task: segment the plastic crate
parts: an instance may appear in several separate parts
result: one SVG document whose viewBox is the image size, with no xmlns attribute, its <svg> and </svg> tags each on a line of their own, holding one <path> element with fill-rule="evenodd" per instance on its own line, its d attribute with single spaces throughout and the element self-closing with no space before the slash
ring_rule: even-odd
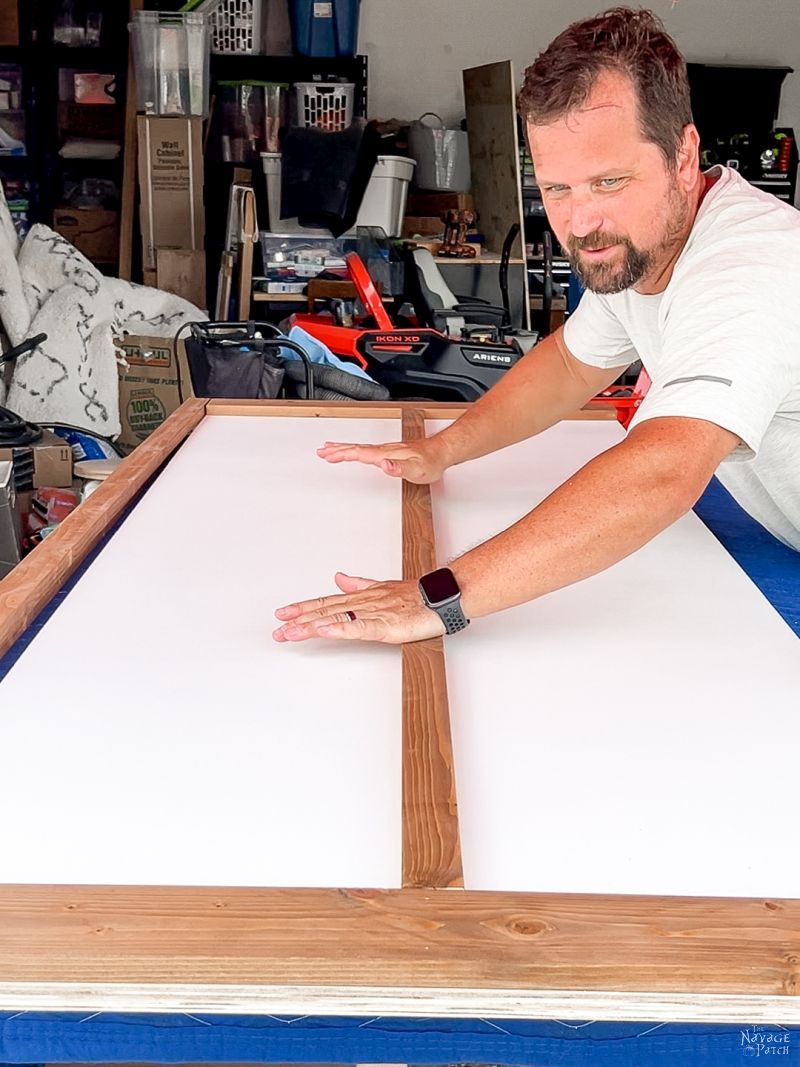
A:
<svg viewBox="0 0 800 1067">
<path fill-rule="evenodd" d="M 294 86 L 295 96 L 295 113 L 296 125 L 303 127 L 315 127 L 328 131 L 339 131 L 347 128 L 353 119 L 355 84 L 349 83 L 296 82 Z"/>
<path fill-rule="evenodd" d="M 266 53 L 267 23 L 267 0 L 205 0 L 195 9 L 208 17 L 211 37 L 211 52 L 217 54 L 262 54 Z"/>
</svg>

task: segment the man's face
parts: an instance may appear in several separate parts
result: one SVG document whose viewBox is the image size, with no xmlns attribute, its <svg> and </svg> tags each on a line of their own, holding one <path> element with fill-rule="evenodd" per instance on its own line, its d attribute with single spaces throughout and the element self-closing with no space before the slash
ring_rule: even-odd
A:
<svg viewBox="0 0 800 1067">
<path fill-rule="evenodd" d="M 614 73 L 601 74 L 585 105 L 550 125 L 529 125 L 528 132 L 536 175 L 552 230 L 568 254 L 573 268 L 585 287 L 601 293 L 614 293 L 633 286 L 642 292 L 659 291 L 659 278 L 680 252 L 691 224 L 690 190 L 697 173 L 696 167 L 680 163 L 670 171 L 658 147 L 641 139 L 633 85 L 627 77 Z"/>
</svg>

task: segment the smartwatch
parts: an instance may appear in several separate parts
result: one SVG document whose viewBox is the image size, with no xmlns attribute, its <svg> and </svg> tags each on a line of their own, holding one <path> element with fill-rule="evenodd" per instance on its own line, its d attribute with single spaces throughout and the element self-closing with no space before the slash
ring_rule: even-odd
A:
<svg viewBox="0 0 800 1067">
<path fill-rule="evenodd" d="M 469 625 L 469 621 L 465 616 L 460 605 L 461 591 L 454 575 L 449 568 L 441 568 L 420 577 L 418 584 L 423 602 L 429 608 L 437 613 L 444 623 L 447 634 L 455 634 Z"/>
</svg>

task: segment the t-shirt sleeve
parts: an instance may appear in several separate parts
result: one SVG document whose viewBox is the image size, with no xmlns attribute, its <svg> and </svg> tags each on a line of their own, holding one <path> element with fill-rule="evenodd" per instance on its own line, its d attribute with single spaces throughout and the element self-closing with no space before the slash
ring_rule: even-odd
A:
<svg viewBox="0 0 800 1067">
<path fill-rule="evenodd" d="M 564 325 L 564 341 L 570 353 L 579 361 L 598 368 L 624 368 L 636 361 L 639 357 L 624 327 L 605 298 L 601 294 L 585 291 L 577 306 Z"/>
<path fill-rule="evenodd" d="M 756 286 L 750 265 L 736 264 L 704 276 L 705 285 L 682 284 L 666 308 L 662 325 L 662 356 L 651 386 L 630 427 L 652 418 L 678 416 L 707 420 L 737 435 L 742 443 L 730 458 L 748 460 L 757 454 L 765 431 L 787 397 L 800 384 L 800 299 L 787 293 L 782 298 Z"/>
</svg>

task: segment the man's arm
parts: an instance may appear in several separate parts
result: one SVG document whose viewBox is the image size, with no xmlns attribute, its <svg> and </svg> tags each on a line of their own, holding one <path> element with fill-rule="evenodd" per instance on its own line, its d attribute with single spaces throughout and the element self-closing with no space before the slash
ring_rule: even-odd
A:
<svg viewBox="0 0 800 1067">
<path fill-rule="evenodd" d="M 649 420 L 635 428 L 624 441 L 595 458 L 516 524 L 449 564 L 462 590 L 462 606 L 467 617 L 474 618 L 520 604 L 600 572 L 647 543 L 692 507 L 722 460 L 740 443 L 736 435 L 704 420 L 672 417 Z M 276 613 L 282 624 L 273 636 L 279 641 L 295 641 L 318 637 L 398 643 L 431 637 L 444 632 L 441 620 L 421 602 L 415 581 L 379 582 L 339 575 L 336 580 L 344 594 L 287 606 Z"/>
<path fill-rule="evenodd" d="M 619 377 L 625 367 L 599 369 L 583 363 L 570 354 L 563 340 L 563 328 L 559 328 L 517 362 L 493 387 L 449 427 L 424 441 L 409 446 L 399 442 L 376 446 L 328 442 L 317 454 L 331 463 L 353 461 L 377 465 L 390 475 L 421 483 L 436 481 L 448 467 L 482 456 L 537 434 L 584 406 L 587 402 Z"/>
<path fill-rule="evenodd" d="M 464 612 L 476 617 L 522 603 L 571 584 L 603 570 L 637 550 L 691 509 L 709 482 L 719 463 L 740 443 L 737 436 L 707 421 L 673 417 L 649 420 L 634 428 L 624 441 L 592 460 L 519 522 L 450 564 L 461 586 Z"/>
<path fill-rule="evenodd" d="M 449 466 L 477 458 L 538 434 L 575 412 L 619 377 L 626 367 L 598 368 L 581 362 L 569 352 L 563 338 L 564 331 L 561 327 L 532 349 L 454 423 L 430 439 L 444 456 Z"/>
</svg>

